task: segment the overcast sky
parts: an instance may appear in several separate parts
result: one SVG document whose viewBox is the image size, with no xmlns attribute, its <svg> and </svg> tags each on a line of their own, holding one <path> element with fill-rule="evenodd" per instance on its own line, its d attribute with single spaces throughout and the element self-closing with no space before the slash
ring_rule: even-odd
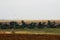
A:
<svg viewBox="0 0 60 40">
<path fill-rule="evenodd" d="M 34 19 L 32 20 L 37 19 L 35 20 L 40 19 L 48 19 L 46 20 L 50 19 L 54 20 L 52 19 L 60 19 L 60 0 L 0 0 L 0 19 L 10 19 L 14 20 L 15 18 L 15 20 L 28 19 Z"/>
</svg>

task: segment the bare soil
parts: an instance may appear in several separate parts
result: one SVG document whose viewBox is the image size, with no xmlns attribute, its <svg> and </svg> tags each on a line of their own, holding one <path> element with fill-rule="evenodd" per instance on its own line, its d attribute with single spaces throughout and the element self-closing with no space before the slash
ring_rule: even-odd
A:
<svg viewBox="0 0 60 40">
<path fill-rule="evenodd" d="M 54 35 L 42 34 L 0 34 L 0 40 L 60 40 L 60 35 Z"/>
</svg>

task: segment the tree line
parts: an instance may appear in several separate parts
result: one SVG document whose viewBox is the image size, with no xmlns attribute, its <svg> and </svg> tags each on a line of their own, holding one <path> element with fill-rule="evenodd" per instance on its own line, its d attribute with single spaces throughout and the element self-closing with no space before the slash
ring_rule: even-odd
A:
<svg viewBox="0 0 60 40">
<path fill-rule="evenodd" d="M 0 29 L 22 29 L 26 28 L 30 29 L 37 28 L 60 28 L 60 24 L 57 24 L 57 26 L 55 21 L 52 22 L 48 20 L 47 24 L 46 22 L 41 22 L 35 23 L 37 22 L 31 22 L 30 24 L 26 24 L 23 19 L 21 22 L 21 23 L 18 24 L 17 22 L 13 21 L 9 22 L 9 24 L 6 23 L 2 24 L 4 23 L 0 22 Z"/>
</svg>

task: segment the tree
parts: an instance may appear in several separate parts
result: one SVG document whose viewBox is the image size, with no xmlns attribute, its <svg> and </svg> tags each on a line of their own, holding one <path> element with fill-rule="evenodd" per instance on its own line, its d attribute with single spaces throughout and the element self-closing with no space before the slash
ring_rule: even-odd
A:
<svg viewBox="0 0 60 40">
<path fill-rule="evenodd" d="M 40 23 L 39 21 L 37 28 L 43 28 L 42 25 L 41 21 Z"/>
<path fill-rule="evenodd" d="M 52 21 L 48 21 L 47 27 L 50 28 L 56 28 L 55 23 L 55 21 L 51 22 Z"/>
<path fill-rule="evenodd" d="M 1 21 L 0 24 L 0 30 L 2 26 L 2 25 Z"/>
<path fill-rule="evenodd" d="M 13 29 L 15 29 L 20 25 L 16 22 L 12 21 L 11 23 L 10 21 L 10 29 L 12 30 L 12 34 L 15 34 L 15 30 Z"/>
<path fill-rule="evenodd" d="M 1 28 L 4 29 L 9 29 L 9 25 L 5 23 L 6 24 L 3 24 Z"/>
<path fill-rule="evenodd" d="M 11 23 L 10 21 L 10 29 L 15 29 L 20 25 L 16 22 L 12 21 Z"/>
<path fill-rule="evenodd" d="M 56 28 L 55 23 L 55 21 L 53 21 L 51 27 L 52 28 Z"/>
<path fill-rule="evenodd" d="M 57 27 L 55 28 L 60 28 L 60 24 L 59 24 L 55 26 Z"/>
<path fill-rule="evenodd" d="M 36 23 L 31 22 L 28 27 L 30 29 L 32 29 L 36 27 Z"/>
<path fill-rule="evenodd" d="M 46 26 L 46 22 L 43 22 L 42 24 L 42 28 L 45 28 Z"/>
<path fill-rule="evenodd" d="M 28 26 L 27 25 L 22 19 L 21 24 L 22 22 L 21 28 L 23 28 L 23 29 Z"/>
<path fill-rule="evenodd" d="M 52 22 L 48 20 L 47 27 L 47 28 L 51 28 L 52 24 Z"/>
<path fill-rule="evenodd" d="M 6 23 L 0 23 L 0 29 L 9 29 L 9 25 Z"/>
</svg>

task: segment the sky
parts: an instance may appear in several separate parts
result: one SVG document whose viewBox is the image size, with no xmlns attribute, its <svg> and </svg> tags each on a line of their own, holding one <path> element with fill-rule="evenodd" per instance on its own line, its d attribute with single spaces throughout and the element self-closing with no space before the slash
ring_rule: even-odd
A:
<svg viewBox="0 0 60 40">
<path fill-rule="evenodd" d="M 60 0 L 0 0 L 0 19 L 5 19 L 8 20 L 6 19 L 10 20 L 8 19 L 13 20 L 60 20 Z"/>
</svg>

